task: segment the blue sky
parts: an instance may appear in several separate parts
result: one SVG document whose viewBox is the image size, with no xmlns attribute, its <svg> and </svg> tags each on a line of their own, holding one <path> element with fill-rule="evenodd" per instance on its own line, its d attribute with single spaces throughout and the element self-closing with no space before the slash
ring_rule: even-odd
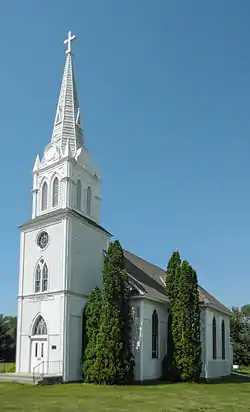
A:
<svg viewBox="0 0 250 412">
<path fill-rule="evenodd" d="M 249 22 L 250 4 L 248 0 L 212 0 L 208 2 L 197 0 L 75 0 L 71 3 L 67 0 L 10 0 L 1 4 L 0 25 L 1 29 L 0 100 L 1 134 L 1 158 L 0 167 L 1 183 L 0 246 L 1 252 L 0 287 L 0 312 L 16 314 L 16 304 L 19 258 L 19 232 L 17 227 L 31 217 L 31 172 L 36 154 L 42 155 L 43 149 L 50 139 L 65 58 L 63 41 L 70 29 L 78 36 L 74 46 L 76 78 L 83 118 L 86 145 L 102 173 L 102 225 L 117 237 L 124 247 L 158 265 L 165 267 L 173 250 L 177 249 L 197 270 L 199 282 L 226 305 L 240 305 L 250 302 L 249 252 L 250 248 L 250 186 L 250 27 Z"/>
</svg>

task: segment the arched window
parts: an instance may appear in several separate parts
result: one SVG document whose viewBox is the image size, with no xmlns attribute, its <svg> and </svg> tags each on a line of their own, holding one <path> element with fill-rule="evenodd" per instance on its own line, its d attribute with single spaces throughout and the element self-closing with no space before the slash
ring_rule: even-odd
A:
<svg viewBox="0 0 250 412">
<path fill-rule="evenodd" d="M 217 344 L 216 327 L 216 321 L 215 317 L 213 317 L 212 330 L 212 342 L 213 354 L 213 358 L 214 360 L 217 359 Z"/>
<path fill-rule="evenodd" d="M 91 199 L 92 201 L 91 196 L 92 196 L 91 192 L 91 188 L 92 187 L 88 186 L 87 191 L 87 213 L 90 217 L 91 213 Z"/>
<path fill-rule="evenodd" d="M 76 186 L 77 195 L 77 199 L 76 206 L 77 204 L 77 209 L 81 210 L 82 198 L 82 191 L 81 182 L 82 181 L 78 180 Z"/>
<path fill-rule="evenodd" d="M 152 358 L 158 358 L 158 315 L 156 310 L 155 309 L 152 315 Z"/>
<path fill-rule="evenodd" d="M 35 278 L 35 293 L 36 293 L 40 292 L 41 282 L 41 269 L 40 264 L 38 264 L 36 269 Z"/>
<path fill-rule="evenodd" d="M 43 292 L 47 291 L 48 287 L 48 268 L 46 263 L 44 263 L 42 270 L 42 292 Z"/>
<path fill-rule="evenodd" d="M 53 181 L 52 194 L 52 206 L 54 207 L 58 206 L 59 194 L 59 181 L 57 177 L 55 177 Z"/>
<path fill-rule="evenodd" d="M 32 335 L 47 335 L 47 327 L 45 322 L 42 316 L 39 316 L 36 321 L 33 328 Z"/>
<path fill-rule="evenodd" d="M 42 211 L 46 210 L 47 208 L 48 191 L 48 187 L 47 182 L 44 182 L 42 188 L 42 198 L 41 207 Z"/>
<path fill-rule="evenodd" d="M 37 265 L 35 275 L 35 293 L 44 292 L 46 292 L 48 289 L 48 267 L 44 259 L 40 259 L 40 260 Z"/>
<path fill-rule="evenodd" d="M 222 350 L 222 359 L 225 360 L 225 325 L 224 320 L 222 320 L 221 327 L 221 334 Z"/>
</svg>

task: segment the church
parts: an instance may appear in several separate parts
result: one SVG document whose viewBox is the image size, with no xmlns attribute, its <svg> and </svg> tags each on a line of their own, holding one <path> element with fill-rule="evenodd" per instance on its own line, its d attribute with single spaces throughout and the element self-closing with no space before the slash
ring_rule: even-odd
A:
<svg viewBox="0 0 250 412">
<path fill-rule="evenodd" d="M 20 269 L 19 274 L 16 373 L 21 374 L 41 373 L 47 376 L 61 376 L 63 382 L 78 381 L 82 379 L 82 316 L 89 294 L 95 286 L 101 286 L 104 257 L 112 236 L 110 232 L 101 226 L 100 217 L 100 173 L 92 167 L 90 155 L 85 145 L 73 64 L 72 43 L 75 38 L 70 31 L 66 40 L 66 60 L 51 138 L 41 158 L 37 155 L 33 166 L 32 218 L 20 227 Z M 167 353 L 168 329 L 168 299 L 164 292 L 164 270 L 150 263 L 128 251 L 124 250 L 125 266 L 133 292 L 130 302 L 133 320 L 132 335 L 132 345 L 135 358 L 135 380 L 143 381 L 161 378 L 163 359 Z M 230 310 L 199 285 L 201 316 L 202 368 L 202 376 L 206 378 L 216 378 L 230 374 L 232 365 L 232 352 L 230 342 Z"/>
</svg>

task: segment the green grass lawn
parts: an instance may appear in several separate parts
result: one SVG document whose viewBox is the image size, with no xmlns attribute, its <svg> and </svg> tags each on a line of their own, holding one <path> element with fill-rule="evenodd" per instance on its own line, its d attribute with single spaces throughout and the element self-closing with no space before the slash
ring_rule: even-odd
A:
<svg viewBox="0 0 250 412">
<path fill-rule="evenodd" d="M 250 410 L 250 379 L 246 382 L 236 381 L 234 382 L 224 382 L 212 384 L 165 384 L 150 386 L 110 387 L 88 385 L 84 384 L 75 384 L 39 387 L 12 383 L 0 383 L 0 411 L 22 411 L 71 412 L 79 411 L 88 412 L 171 412 L 225 411 L 228 412 L 233 411 L 241 412 Z"/>
<path fill-rule="evenodd" d="M 243 373 L 250 376 L 250 366 L 245 366 L 247 367 L 242 367 L 238 370 L 235 372 Z"/>
</svg>

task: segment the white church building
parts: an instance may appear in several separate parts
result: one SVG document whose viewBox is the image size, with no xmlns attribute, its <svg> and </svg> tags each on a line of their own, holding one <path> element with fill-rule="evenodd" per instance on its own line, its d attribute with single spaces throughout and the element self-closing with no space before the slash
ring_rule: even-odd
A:
<svg viewBox="0 0 250 412">
<path fill-rule="evenodd" d="M 71 51 L 71 43 L 76 38 L 69 33 L 67 40 L 66 60 L 51 139 L 45 149 L 42 159 L 37 155 L 33 169 L 33 195 L 32 218 L 21 226 L 17 340 L 16 372 L 22 374 L 42 371 L 49 375 L 61 375 L 64 382 L 82 380 L 82 314 L 89 294 L 96 285 L 101 286 L 104 254 L 108 247 L 112 235 L 100 225 L 100 173 L 92 167 L 91 159 L 84 140 Z M 164 292 L 164 270 L 127 251 L 124 251 L 126 269 L 134 292 L 131 302 L 133 318 L 132 339 L 135 358 L 135 380 L 142 381 L 160 378 L 162 373 L 162 361 L 167 352 L 168 330 L 168 300 Z M 202 375 L 208 379 L 230 374 L 232 365 L 230 343 L 230 311 L 200 286 L 202 357 Z"/>
</svg>

